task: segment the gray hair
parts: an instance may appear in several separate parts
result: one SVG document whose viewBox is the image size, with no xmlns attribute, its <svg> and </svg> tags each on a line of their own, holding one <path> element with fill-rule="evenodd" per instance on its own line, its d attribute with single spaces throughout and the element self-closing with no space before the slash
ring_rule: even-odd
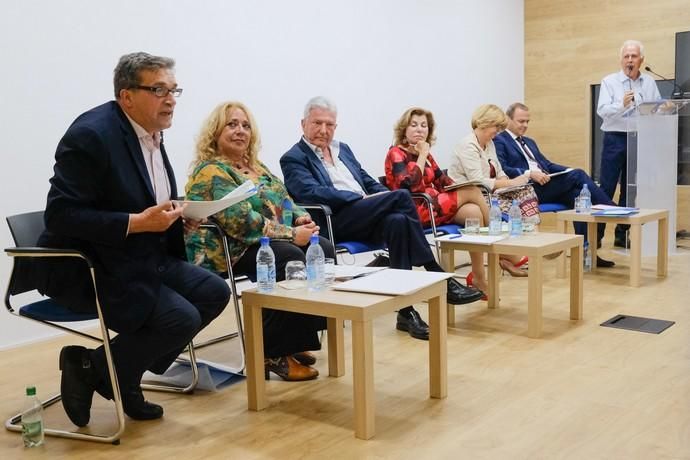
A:
<svg viewBox="0 0 690 460">
<path fill-rule="evenodd" d="M 513 116 L 516 110 L 519 109 L 525 111 L 529 111 L 529 108 L 524 104 L 520 102 L 516 102 L 512 104 L 506 109 L 506 115 L 511 119 L 513 119 Z"/>
<path fill-rule="evenodd" d="M 327 110 L 337 115 L 337 107 L 332 101 L 325 97 L 321 96 L 317 96 L 310 99 L 307 103 L 304 110 L 304 118 L 307 119 L 312 109 L 319 108 Z"/>
<path fill-rule="evenodd" d="M 625 48 L 631 46 L 637 47 L 639 49 L 640 57 L 643 58 L 644 56 L 644 47 L 642 43 L 640 41 L 636 40 L 625 40 L 622 45 L 619 53 L 621 58 L 623 57 L 623 53 Z"/>
<path fill-rule="evenodd" d="M 147 70 L 156 71 L 160 69 L 173 69 L 175 65 L 175 61 L 171 58 L 151 55 L 144 52 L 137 52 L 124 55 L 120 58 L 114 70 L 114 90 L 115 98 L 119 99 L 120 90 L 135 88 L 140 82 L 140 72 Z"/>
</svg>

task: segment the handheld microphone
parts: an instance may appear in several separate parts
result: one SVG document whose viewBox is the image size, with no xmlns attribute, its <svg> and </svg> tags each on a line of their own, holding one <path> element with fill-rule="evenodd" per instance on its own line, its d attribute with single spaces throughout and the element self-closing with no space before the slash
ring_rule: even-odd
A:
<svg viewBox="0 0 690 460">
<path fill-rule="evenodd" d="M 673 96 L 677 96 L 679 97 L 681 96 L 683 92 L 679 85 L 676 84 L 675 79 L 670 79 L 663 76 L 653 71 L 650 66 L 645 66 L 645 70 L 660 78 L 664 81 L 672 81 L 674 85 L 674 91 Z"/>
</svg>

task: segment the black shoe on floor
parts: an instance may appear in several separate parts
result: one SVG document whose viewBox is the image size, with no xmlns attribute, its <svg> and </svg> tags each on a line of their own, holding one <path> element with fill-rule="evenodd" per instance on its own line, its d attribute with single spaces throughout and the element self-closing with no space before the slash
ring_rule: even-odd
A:
<svg viewBox="0 0 690 460">
<path fill-rule="evenodd" d="M 83 346 L 66 346 L 61 349 L 59 360 L 59 367 L 62 372 L 61 377 L 61 398 L 64 409 L 70 420 L 78 427 L 85 427 L 89 422 L 93 394 L 95 390 L 94 379 L 94 371 L 89 356 L 89 351 Z"/>
<path fill-rule="evenodd" d="M 429 340 L 429 328 L 427 323 L 425 323 L 416 310 L 413 309 L 407 313 L 397 313 L 396 329 L 399 330 L 408 332 L 410 336 L 417 339 L 424 340 Z"/>
<path fill-rule="evenodd" d="M 161 418 L 164 412 L 162 407 L 157 404 L 149 402 L 144 399 L 143 393 L 140 387 L 136 387 L 131 389 L 130 389 L 122 394 L 124 412 L 131 418 L 137 420 L 151 420 Z"/>
<path fill-rule="evenodd" d="M 450 278 L 447 283 L 447 303 L 455 305 L 461 305 L 478 301 L 482 298 L 483 294 L 480 290 L 464 286 L 454 278 Z"/>
<path fill-rule="evenodd" d="M 619 236 L 617 235 L 614 240 L 614 247 L 627 248 L 631 247 L 630 246 L 630 240 L 628 239 L 623 235 Z"/>
<path fill-rule="evenodd" d="M 596 266 L 599 268 L 610 268 L 615 266 L 615 262 L 603 259 L 598 256 L 597 255 Z"/>
</svg>

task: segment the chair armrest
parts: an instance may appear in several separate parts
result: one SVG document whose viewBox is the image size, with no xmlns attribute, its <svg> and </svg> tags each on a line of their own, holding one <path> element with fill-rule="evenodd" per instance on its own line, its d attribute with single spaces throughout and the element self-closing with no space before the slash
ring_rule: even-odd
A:
<svg viewBox="0 0 690 460">
<path fill-rule="evenodd" d="M 90 268 L 93 268 L 93 265 L 89 258 L 82 252 L 75 250 L 59 248 L 35 247 L 17 247 L 13 248 L 6 248 L 5 251 L 9 257 L 26 258 L 35 258 L 58 257 L 74 257 L 84 259 Z"/>
</svg>

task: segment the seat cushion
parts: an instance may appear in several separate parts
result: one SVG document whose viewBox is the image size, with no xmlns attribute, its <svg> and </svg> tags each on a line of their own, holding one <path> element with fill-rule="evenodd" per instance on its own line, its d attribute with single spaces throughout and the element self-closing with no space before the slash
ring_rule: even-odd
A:
<svg viewBox="0 0 690 460">
<path fill-rule="evenodd" d="M 76 313 L 57 303 L 52 299 L 49 298 L 23 306 L 19 310 L 19 315 L 42 321 L 63 322 L 69 322 L 93 320 L 98 318 L 97 313 Z"/>
</svg>

